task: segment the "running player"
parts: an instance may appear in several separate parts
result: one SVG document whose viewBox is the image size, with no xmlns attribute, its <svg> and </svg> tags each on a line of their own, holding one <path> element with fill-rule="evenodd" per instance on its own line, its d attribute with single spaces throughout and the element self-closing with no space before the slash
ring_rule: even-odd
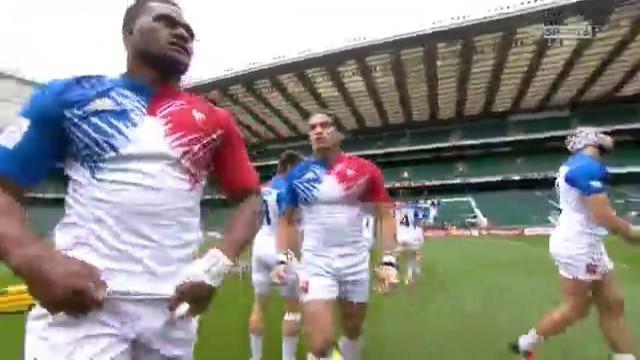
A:
<svg viewBox="0 0 640 360">
<path fill-rule="evenodd" d="M 437 218 L 438 212 L 440 205 L 440 200 L 439 200 L 435 198 L 430 200 L 429 199 L 428 205 L 429 203 L 429 208 L 428 215 L 429 213 L 428 220 L 428 224 L 430 225 L 434 225 Z"/>
<path fill-rule="evenodd" d="M 375 216 L 371 214 L 365 214 L 363 217 L 363 236 L 368 240 L 370 249 L 374 248 L 376 241 L 376 225 L 377 225 Z"/>
<path fill-rule="evenodd" d="M 331 359 L 333 355 L 334 333 L 334 304 L 338 301 L 342 316 L 343 336 L 339 342 L 340 351 L 345 360 L 360 359 L 360 337 L 369 299 L 370 261 L 369 243 L 362 234 L 362 216 L 372 209 L 381 223 L 382 247 L 382 261 L 377 273 L 385 289 L 392 287 L 397 281 L 396 259 L 392 254 L 395 244 L 395 228 L 391 210 L 391 201 L 384 186 L 384 181 L 380 170 L 372 163 L 364 159 L 342 153 L 340 146 L 343 137 L 337 129 L 331 116 L 321 113 L 310 116 L 308 133 L 314 153 L 312 157 L 299 164 L 287 177 L 286 201 L 287 209 L 280 223 L 279 241 L 283 262 L 288 261 L 286 251 L 291 248 L 297 232 L 296 213 L 300 211 L 305 239 L 301 251 L 301 295 L 303 303 L 303 323 L 311 359 Z M 274 272 L 274 277 L 282 278 L 286 271 L 282 264 Z"/>
<path fill-rule="evenodd" d="M 605 183 L 608 179 L 608 172 L 602 161 L 603 154 L 613 150 L 613 138 L 590 128 L 581 128 L 567 138 L 566 144 L 569 151 L 574 154 L 560 167 L 556 183 L 560 205 L 562 211 L 549 243 L 550 252 L 558 267 L 564 299 L 563 305 L 545 316 L 537 326 L 518 338 L 511 346 L 513 351 L 522 355 L 522 359 L 533 359 L 535 347 L 544 340 L 563 332 L 569 327 L 586 316 L 590 307 L 594 304 L 598 310 L 600 327 L 614 355 L 613 360 L 634 360 L 631 337 L 623 315 L 624 303 L 620 288 L 614 277 L 613 264 L 607 254 L 604 244 L 604 238 L 607 234 L 607 230 L 633 243 L 640 244 L 640 234 L 633 231 L 631 225 L 617 216 L 611 207 L 606 191 Z"/>
<path fill-rule="evenodd" d="M 418 215 L 417 222 L 416 233 L 418 244 L 418 250 L 416 254 L 416 260 L 415 275 L 420 275 L 422 267 L 423 254 L 422 254 L 425 241 L 425 232 L 427 227 L 429 216 L 429 209 L 425 202 L 422 201 L 417 204 Z"/>
<path fill-rule="evenodd" d="M 420 246 L 419 227 L 418 223 L 419 219 L 419 210 L 414 202 L 404 203 L 400 202 L 396 204 L 394 214 L 397 231 L 398 248 L 398 252 L 405 258 L 407 270 L 404 282 L 408 284 L 414 281 L 414 276 L 417 271 L 417 257 Z"/>
<path fill-rule="evenodd" d="M 252 282 L 255 296 L 253 308 L 249 320 L 249 327 L 251 354 L 251 360 L 262 360 L 262 352 L 264 325 L 264 315 L 267 309 L 271 287 L 271 273 L 277 264 L 277 258 L 278 252 L 276 238 L 279 217 L 283 209 L 283 198 L 282 193 L 286 185 L 285 175 L 298 163 L 302 160 L 302 156 L 293 151 L 285 151 L 280 157 L 275 177 L 262 188 L 263 202 L 263 223 L 253 243 L 252 256 Z M 295 360 L 301 316 L 297 290 L 297 280 L 293 277 L 279 287 L 285 303 L 285 313 L 282 324 L 282 360 Z"/>
<path fill-rule="evenodd" d="M 0 137 L 0 259 L 25 280 L 31 293 L 39 302 L 27 320 L 25 358 L 58 360 L 191 359 L 196 336 L 197 319 L 172 319 L 169 311 L 186 302 L 194 315 L 205 311 L 215 291 L 240 251 L 250 243 L 259 227 L 261 199 L 257 174 L 248 157 L 243 139 L 230 113 L 178 88 L 178 83 L 190 65 L 194 32 L 175 3 L 167 0 L 137 0 L 125 12 L 121 34 L 127 51 L 127 71 L 119 77 L 85 76 L 49 82 L 34 93 L 14 125 Z M 23 192 L 42 182 L 57 163 L 64 163 L 69 182 L 65 204 L 65 215 L 54 231 L 55 248 L 48 246 L 30 231 L 18 199 Z M 200 224 L 200 204 L 206 179 L 212 174 L 228 199 L 240 203 L 228 224 L 221 249 L 212 249 L 193 263 L 192 257 L 202 240 Z"/>
</svg>

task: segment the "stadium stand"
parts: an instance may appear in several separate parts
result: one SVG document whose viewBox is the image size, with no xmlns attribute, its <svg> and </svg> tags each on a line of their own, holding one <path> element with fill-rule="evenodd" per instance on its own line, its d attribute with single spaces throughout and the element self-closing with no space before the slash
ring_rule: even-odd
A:
<svg viewBox="0 0 640 360">
<path fill-rule="evenodd" d="M 367 157 L 382 166 L 390 192 L 396 197 L 403 190 L 416 197 L 426 191 L 433 195 L 475 199 L 476 206 L 495 224 L 506 226 L 546 223 L 553 206 L 548 200 L 554 173 L 566 154 L 561 143 L 569 131 L 579 125 L 598 126 L 610 131 L 620 142 L 619 148 L 608 162 L 615 169 L 616 189 L 629 186 L 629 176 L 636 176 L 639 170 L 635 145 L 640 133 L 638 98 L 640 87 L 640 40 L 636 18 L 640 12 L 639 1 L 557 0 L 526 1 L 474 17 L 459 17 L 446 23 L 436 22 L 424 31 L 303 56 L 226 74 L 190 85 L 192 91 L 215 97 L 217 103 L 233 112 L 248 143 L 251 155 L 264 181 L 272 175 L 276 158 L 287 148 L 307 154 L 311 151 L 305 140 L 305 119 L 314 112 L 325 109 L 335 114 L 337 125 L 348 135 L 344 145 L 346 152 Z M 54 202 L 61 206 L 64 182 L 61 172 L 29 195 L 36 203 Z M 539 30 L 548 23 L 582 26 L 592 35 L 587 39 L 547 39 Z M 209 204 L 224 204 L 213 185 L 206 189 L 203 211 L 208 214 L 205 227 L 220 226 L 224 210 L 209 212 Z M 469 216 L 469 203 L 455 201 L 443 207 L 442 218 Z M 39 209 L 32 212 L 35 221 L 53 216 L 51 212 Z M 522 202 L 530 204 L 531 214 L 515 211 Z M 51 221 L 42 220 L 44 229 Z M 619 203 L 622 208 L 635 204 Z"/>
</svg>

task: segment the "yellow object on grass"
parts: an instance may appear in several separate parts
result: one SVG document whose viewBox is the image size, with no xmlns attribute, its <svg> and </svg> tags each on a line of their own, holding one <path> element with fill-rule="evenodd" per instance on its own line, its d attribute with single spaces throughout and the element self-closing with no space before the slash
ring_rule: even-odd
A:
<svg viewBox="0 0 640 360">
<path fill-rule="evenodd" d="M 33 297 L 29 294 L 27 286 L 23 284 L 19 284 L 0 289 L 0 314 L 5 313 L 15 313 L 28 311 L 35 303 Z"/>
</svg>

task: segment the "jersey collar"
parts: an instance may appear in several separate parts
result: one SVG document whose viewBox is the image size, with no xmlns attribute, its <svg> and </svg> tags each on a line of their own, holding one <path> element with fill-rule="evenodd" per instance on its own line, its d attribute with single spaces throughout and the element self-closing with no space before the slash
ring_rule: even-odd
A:
<svg viewBox="0 0 640 360">
<path fill-rule="evenodd" d="M 165 96 L 169 96 L 174 95 L 180 92 L 180 90 L 174 86 L 170 84 L 164 84 L 160 86 L 155 88 L 144 83 L 126 74 L 121 74 L 118 79 L 121 85 L 125 88 L 134 92 L 142 95 L 146 97 L 150 97 L 156 95 Z"/>
</svg>

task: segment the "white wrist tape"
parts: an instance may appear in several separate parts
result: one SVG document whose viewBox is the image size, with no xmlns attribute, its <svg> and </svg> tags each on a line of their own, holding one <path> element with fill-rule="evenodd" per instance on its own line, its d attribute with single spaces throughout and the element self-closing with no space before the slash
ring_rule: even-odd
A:
<svg viewBox="0 0 640 360">
<path fill-rule="evenodd" d="M 284 315 L 283 319 L 286 321 L 299 323 L 300 322 L 302 318 L 302 314 L 298 312 L 295 313 L 291 312 L 286 312 Z"/>
<path fill-rule="evenodd" d="M 381 264 L 384 266 L 390 266 L 396 268 L 397 266 L 397 262 L 396 258 L 392 255 L 384 255 L 381 260 Z"/>
<path fill-rule="evenodd" d="M 229 259 L 218 249 L 215 248 L 210 250 L 202 257 L 197 259 L 185 268 L 182 282 L 197 281 L 205 282 L 214 287 L 219 287 L 222 283 L 226 274 L 230 271 L 234 263 Z"/>
</svg>

